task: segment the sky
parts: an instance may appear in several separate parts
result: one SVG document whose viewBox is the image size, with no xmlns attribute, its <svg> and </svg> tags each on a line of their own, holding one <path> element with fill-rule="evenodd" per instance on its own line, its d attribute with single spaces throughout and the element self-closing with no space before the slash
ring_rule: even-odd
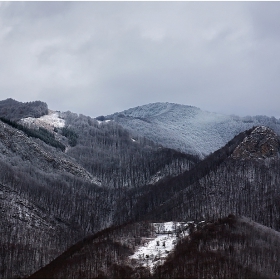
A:
<svg viewBox="0 0 280 280">
<path fill-rule="evenodd" d="M 39 100 L 46 102 L 51 110 L 70 111 L 96 117 L 155 102 L 169 102 L 195 106 L 207 111 L 241 116 L 252 115 L 263 115 L 280 117 L 280 2 L 130 2 L 100 2 L 0 2 L 0 100 L 11 98 L 24 102 Z"/>
</svg>

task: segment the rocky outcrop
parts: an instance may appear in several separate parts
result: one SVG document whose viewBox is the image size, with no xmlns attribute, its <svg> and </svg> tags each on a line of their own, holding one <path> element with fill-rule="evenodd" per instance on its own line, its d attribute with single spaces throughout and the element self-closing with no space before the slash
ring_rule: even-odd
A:
<svg viewBox="0 0 280 280">
<path fill-rule="evenodd" d="M 267 127 L 263 126 L 257 126 L 251 133 L 251 134 L 244 139 L 233 152 L 231 157 L 235 159 L 261 159 L 277 157 L 279 153 L 280 147 L 280 143 L 278 135 L 271 129 Z"/>
</svg>

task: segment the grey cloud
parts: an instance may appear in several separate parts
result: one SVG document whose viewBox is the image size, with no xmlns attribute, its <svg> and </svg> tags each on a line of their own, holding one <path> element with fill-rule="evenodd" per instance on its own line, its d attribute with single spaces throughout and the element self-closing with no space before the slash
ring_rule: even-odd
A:
<svg viewBox="0 0 280 280">
<path fill-rule="evenodd" d="M 280 20 L 279 22 L 280 14 L 280 2 L 275 2 L 267 1 L 261 2 L 251 3 L 250 2 L 246 3 L 245 7 L 248 12 L 248 16 L 252 19 L 252 23 L 254 35 L 260 39 L 265 39 L 269 37 L 274 40 L 279 40 Z"/>
<path fill-rule="evenodd" d="M 164 101 L 193 105 L 209 111 L 241 115 L 262 114 L 280 116 L 278 108 L 280 83 L 278 77 L 280 63 L 279 42 L 279 3 L 239 2 L 14 2 L 0 5 L 0 62 L 0 99 L 10 97 L 26 101 L 39 99 L 47 102 L 51 108 L 64 111 L 68 110 L 93 116 L 108 114 L 151 102 Z"/>
<path fill-rule="evenodd" d="M 40 2 L 42 1 L 27 2 L 21 1 L 23 2 L 8 2 L 8 5 L 5 6 L 3 12 L 0 14 L 6 18 L 13 19 L 20 18 L 24 18 L 29 21 L 40 19 L 47 17 L 50 17 L 64 13 L 72 6 L 71 2 L 67 2 L 63 1 L 63 2 L 58 1 L 50 2 L 46 1 Z"/>
</svg>

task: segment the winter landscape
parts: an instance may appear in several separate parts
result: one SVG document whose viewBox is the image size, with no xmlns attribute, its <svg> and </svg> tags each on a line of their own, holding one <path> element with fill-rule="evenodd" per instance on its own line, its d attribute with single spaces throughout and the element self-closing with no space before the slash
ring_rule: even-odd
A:
<svg viewBox="0 0 280 280">
<path fill-rule="evenodd" d="M 0 275 L 1 279 L 223 279 L 280 278 L 280 54 L 280 2 L 273 1 L 51 1 L 0 1 Z"/>
<path fill-rule="evenodd" d="M 169 103 L 152 103 L 107 116 L 101 116 L 94 118 L 70 112 L 53 111 L 42 101 L 22 103 L 13 99 L 7 99 L 0 102 L 0 129 L 1 169 L 0 173 L 1 245 L 1 278 L 236 278 L 278 278 L 280 274 L 279 262 L 280 226 L 279 190 L 280 146 L 280 120 L 264 116 L 246 118 L 223 115 L 203 111 L 196 107 Z"/>
</svg>

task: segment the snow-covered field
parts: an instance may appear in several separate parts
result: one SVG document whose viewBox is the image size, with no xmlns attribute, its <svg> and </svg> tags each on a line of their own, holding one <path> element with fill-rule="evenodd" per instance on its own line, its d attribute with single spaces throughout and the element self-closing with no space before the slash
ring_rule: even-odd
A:
<svg viewBox="0 0 280 280">
<path fill-rule="evenodd" d="M 162 264 L 174 248 L 176 244 L 178 239 L 189 235 L 189 226 L 194 222 L 172 222 L 158 223 L 152 223 L 155 231 L 155 237 L 151 238 L 146 238 L 143 245 L 137 248 L 135 252 L 130 258 L 137 266 L 141 266 L 148 267 L 152 273 L 156 266 Z"/>
<path fill-rule="evenodd" d="M 59 113 L 50 110 L 49 114 L 47 115 L 41 116 L 40 118 L 36 118 L 30 117 L 22 119 L 21 122 L 30 126 L 41 126 L 47 128 L 55 128 L 53 127 L 61 128 L 65 126 L 65 120 L 59 117 Z"/>
</svg>

